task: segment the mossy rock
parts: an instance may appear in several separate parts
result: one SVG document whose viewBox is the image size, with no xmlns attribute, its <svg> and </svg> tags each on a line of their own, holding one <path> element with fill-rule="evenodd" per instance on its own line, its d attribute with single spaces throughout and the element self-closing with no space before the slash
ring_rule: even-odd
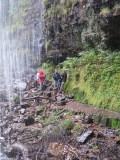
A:
<svg viewBox="0 0 120 160">
<path fill-rule="evenodd" d="M 102 8 L 102 9 L 100 13 L 100 16 L 105 16 L 110 14 L 110 10 L 109 7 L 106 7 Z"/>
<path fill-rule="evenodd" d="M 73 136 L 77 136 L 81 131 L 83 129 L 81 125 L 79 124 L 75 124 L 71 132 L 72 132 Z"/>
<path fill-rule="evenodd" d="M 110 118 L 104 117 L 101 115 L 93 115 L 94 120 L 99 123 L 103 125 L 104 126 L 105 126 L 115 129 L 120 129 L 120 119 L 114 118 Z"/>
<path fill-rule="evenodd" d="M 107 124 L 108 127 L 112 127 L 114 129 L 119 129 L 120 127 L 120 120 L 113 118 L 109 119 L 109 120 Z"/>
<path fill-rule="evenodd" d="M 94 120 L 98 123 L 100 123 L 102 119 L 102 116 L 100 115 L 93 115 Z"/>
</svg>

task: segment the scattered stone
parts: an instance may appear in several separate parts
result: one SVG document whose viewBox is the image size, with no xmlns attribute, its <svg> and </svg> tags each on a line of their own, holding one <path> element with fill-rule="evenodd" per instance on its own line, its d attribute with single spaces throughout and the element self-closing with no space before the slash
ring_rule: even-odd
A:
<svg viewBox="0 0 120 160">
<path fill-rule="evenodd" d="M 26 110 L 25 108 L 22 108 L 20 111 L 21 114 L 24 114 Z"/>
<path fill-rule="evenodd" d="M 0 137 L 0 142 L 4 142 L 5 140 L 5 138 L 4 137 Z"/>
<path fill-rule="evenodd" d="M 49 99 L 52 95 L 51 92 L 47 91 L 44 91 L 44 96 L 48 97 Z"/>
<path fill-rule="evenodd" d="M 64 100 L 60 101 L 57 101 L 57 105 L 62 106 L 66 104 L 66 101 Z"/>
<path fill-rule="evenodd" d="M 51 132 L 51 131 L 53 127 L 50 123 L 47 127 L 45 127 L 42 133 L 45 135 L 47 133 Z"/>
<path fill-rule="evenodd" d="M 10 133 L 12 129 L 10 128 L 9 128 L 4 131 L 4 135 L 6 135 Z"/>
<path fill-rule="evenodd" d="M 3 118 L 2 116 L 3 120 L 8 120 L 8 117 L 5 115 Z"/>
<path fill-rule="evenodd" d="M 35 122 L 39 122 L 39 118 L 37 116 L 35 119 Z"/>
<path fill-rule="evenodd" d="M 78 149 L 73 147 L 72 146 L 68 144 L 69 145 L 65 145 L 61 143 L 55 142 L 56 143 L 52 142 L 54 143 L 50 143 L 48 147 L 48 153 L 52 154 L 54 156 L 59 158 L 59 159 L 64 156 L 66 155 L 66 156 L 65 160 L 73 160 L 73 158 L 77 160 L 80 158 L 80 154 Z"/>
<path fill-rule="evenodd" d="M 28 126 L 34 124 L 34 118 L 31 116 L 29 116 L 25 119 L 24 120 L 25 126 Z"/>
<path fill-rule="evenodd" d="M 67 98 L 72 99 L 74 99 L 74 96 L 72 95 L 68 95 Z"/>
<path fill-rule="evenodd" d="M 48 91 L 53 91 L 53 87 L 51 86 L 49 86 L 48 89 Z"/>
<path fill-rule="evenodd" d="M 116 144 L 119 144 L 120 146 L 120 137 L 116 137 L 115 141 L 116 139 Z"/>
<path fill-rule="evenodd" d="M 29 96 L 29 94 L 27 92 L 25 95 L 24 93 L 24 98 L 30 97 Z"/>
<path fill-rule="evenodd" d="M 100 132 L 94 131 L 94 133 L 97 138 L 101 138 L 105 137 L 103 133 L 99 131 Z"/>
<path fill-rule="evenodd" d="M 89 130 L 87 131 L 81 135 L 82 136 L 77 137 L 77 142 L 82 143 L 84 143 L 93 133 L 93 131 Z"/>
<path fill-rule="evenodd" d="M 66 102 L 66 97 L 63 95 L 58 96 L 56 97 L 57 101 L 57 105 L 61 106 L 65 105 L 67 101 Z"/>
<path fill-rule="evenodd" d="M 15 143 L 11 146 L 9 146 L 8 150 L 6 154 L 7 154 L 8 158 L 15 158 L 17 154 L 17 152 L 21 153 L 23 157 L 24 160 L 30 160 L 28 157 L 28 150 L 25 146 L 20 143 Z"/>
<path fill-rule="evenodd" d="M 21 103 L 21 108 L 25 108 L 25 109 L 30 107 L 30 104 L 25 102 L 23 103 Z"/>
<path fill-rule="evenodd" d="M 80 119 L 80 115 L 75 115 L 75 119 L 74 122 L 78 122 Z"/>
<path fill-rule="evenodd" d="M 20 79 L 16 79 L 13 85 L 13 88 L 16 90 L 24 90 L 25 89 L 27 84 L 26 83 L 21 81 Z"/>
<path fill-rule="evenodd" d="M 7 116 L 7 119 L 9 119 L 9 121 L 12 121 L 15 115 L 14 112 L 9 112 Z"/>
<path fill-rule="evenodd" d="M 3 122 L 1 122 L 0 125 L 0 127 L 6 126 L 5 125 L 9 122 L 7 121 Z"/>
<path fill-rule="evenodd" d="M 18 117 L 17 117 L 13 119 L 13 122 L 18 123 L 19 119 Z"/>
<path fill-rule="evenodd" d="M 4 92 L 0 92 L 0 102 L 7 102 L 7 97 L 5 92 L 3 91 Z"/>
<path fill-rule="evenodd" d="M 58 96 L 57 99 L 57 101 L 63 101 L 67 98 L 64 96 Z"/>
<path fill-rule="evenodd" d="M 94 122 L 94 119 L 93 121 L 92 115 L 86 115 L 84 119 L 84 123 L 90 124 Z"/>
<path fill-rule="evenodd" d="M 43 112 L 41 110 L 37 110 L 36 113 L 36 115 L 41 115 L 39 114 Z"/>
</svg>

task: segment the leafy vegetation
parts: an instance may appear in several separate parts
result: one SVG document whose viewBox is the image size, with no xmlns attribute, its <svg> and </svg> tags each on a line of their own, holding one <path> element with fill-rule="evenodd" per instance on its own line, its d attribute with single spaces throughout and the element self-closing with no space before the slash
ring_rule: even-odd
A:
<svg viewBox="0 0 120 160">
<path fill-rule="evenodd" d="M 71 130 L 73 127 L 73 122 L 71 120 L 67 119 L 63 121 L 60 123 L 60 127 L 61 126 L 66 130 Z"/>
<path fill-rule="evenodd" d="M 79 124 L 75 124 L 72 130 L 73 137 L 74 136 L 78 136 L 78 135 L 81 131 L 82 130 L 82 126 Z"/>
<path fill-rule="evenodd" d="M 51 80 L 52 80 L 52 76 L 54 67 L 52 63 L 49 61 L 46 62 L 42 64 L 42 68 L 44 68 L 46 75 L 46 79 Z"/>
<path fill-rule="evenodd" d="M 61 69 L 66 70 L 68 75 L 68 79 L 65 85 L 65 91 L 75 96 L 76 99 L 84 103 L 102 108 L 109 109 L 115 111 L 120 112 L 120 98 L 119 100 L 120 94 L 119 88 L 120 86 L 120 52 L 115 51 L 117 52 L 106 51 L 98 50 L 96 53 L 94 50 L 79 53 L 79 57 L 67 58 L 67 60 L 62 63 L 61 63 L 57 66 Z"/>
<path fill-rule="evenodd" d="M 63 134 L 67 134 L 71 133 L 72 128 L 73 130 L 73 125 L 74 125 L 72 121 L 68 119 L 60 121 L 60 123 L 56 126 L 53 128 L 53 133 L 57 135 L 60 134 L 65 133 Z"/>
<path fill-rule="evenodd" d="M 110 51 L 98 51 L 97 53 L 92 50 L 91 51 L 80 53 L 80 57 L 78 58 L 69 59 L 62 63 L 63 67 L 69 69 L 68 74 L 69 72 L 69 77 L 67 82 L 66 85 L 66 91 L 72 94 L 79 100 L 83 102 L 87 103 L 91 105 L 98 106 L 102 108 L 108 108 L 115 111 L 119 111 L 120 113 L 120 107 L 119 109 L 120 103 L 119 97 L 120 95 L 119 89 L 120 83 L 119 79 L 120 75 L 120 66 L 119 68 L 120 62 L 120 52 L 115 52 L 111 53 Z M 77 74 L 77 79 L 76 77 Z"/>
<path fill-rule="evenodd" d="M 19 104 L 20 102 L 20 97 L 19 96 L 15 96 L 14 98 L 13 96 L 13 100 L 15 104 Z"/>
</svg>

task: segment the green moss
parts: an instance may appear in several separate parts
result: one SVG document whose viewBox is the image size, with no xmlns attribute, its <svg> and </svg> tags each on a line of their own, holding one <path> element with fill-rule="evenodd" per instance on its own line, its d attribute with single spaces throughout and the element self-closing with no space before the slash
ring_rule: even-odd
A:
<svg viewBox="0 0 120 160">
<path fill-rule="evenodd" d="M 51 80 L 52 82 L 52 75 L 54 71 L 54 67 L 52 63 L 49 61 L 45 61 L 47 62 L 42 63 L 42 67 L 45 71 L 46 77 L 47 80 Z M 39 72 L 39 67 L 38 70 Z"/>
<path fill-rule="evenodd" d="M 75 124 L 72 130 L 73 135 L 76 136 L 81 132 L 82 128 L 79 124 Z"/>
<path fill-rule="evenodd" d="M 66 132 L 67 130 L 71 130 L 73 127 L 73 122 L 70 120 L 67 119 L 65 120 L 60 123 L 61 128 L 62 126 L 64 130 L 65 128 Z"/>
<path fill-rule="evenodd" d="M 39 119 L 39 123 L 43 125 L 45 124 L 45 117 L 44 116 L 40 116 Z"/>
<path fill-rule="evenodd" d="M 66 0 L 65 3 L 68 7 L 71 7 L 72 5 L 78 1 L 79 0 Z"/>
<path fill-rule="evenodd" d="M 108 51 L 104 52 L 105 51 L 98 51 L 97 55 L 93 50 L 89 52 L 85 52 L 84 55 L 81 54 L 80 58 L 74 59 L 76 58 L 66 60 L 63 64 L 64 69 L 69 67 L 68 76 L 68 80 L 65 86 L 66 93 L 67 92 L 73 94 L 77 100 L 79 100 L 82 102 L 87 103 L 91 105 L 97 106 L 101 108 L 106 108 L 115 111 L 120 112 L 120 102 L 119 98 L 120 94 L 119 90 L 120 84 L 119 78 L 120 76 L 120 67 L 119 69 L 120 62 L 119 60 L 120 56 L 119 52 L 114 52 L 112 53 Z"/>
<path fill-rule="evenodd" d="M 59 135 L 63 130 L 60 126 L 60 125 L 53 127 L 53 128 L 52 132 L 56 135 Z"/>
<path fill-rule="evenodd" d="M 45 6 L 46 6 L 48 2 L 48 0 L 43 0 L 44 7 Z"/>
<path fill-rule="evenodd" d="M 44 112 L 45 108 L 45 106 L 40 106 L 40 110 L 39 110 L 42 114 Z"/>
<path fill-rule="evenodd" d="M 111 127 L 114 129 L 120 129 L 120 120 L 115 118 L 111 118 L 107 119 L 107 121 L 106 126 Z"/>
<path fill-rule="evenodd" d="M 15 96 L 13 99 L 13 100 L 15 104 L 19 104 L 20 102 L 20 97 L 19 96 Z"/>
<path fill-rule="evenodd" d="M 110 9 L 108 7 L 104 7 L 104 9 L 103 7 L 100 13 L 101 17 L 102 16 L 106 15 L 110 13 Z"/>
<path fill-rule="evenodd" d="M 58 117 L 60 116 L 52 115 L 47 118 L 43 116 L 40 116 L 39 118 L 39 122 L 44 125 L 47 125 L 56 121 L 60 118 Z"/>
<path fill-rule="evenodd" d="M 59 119 L 59 116 L 52 115 L 51 117 L 50 115 L 50 117 L 46 119 L 46 123 L 48 124 L 53 122 Z"/>
</svg>

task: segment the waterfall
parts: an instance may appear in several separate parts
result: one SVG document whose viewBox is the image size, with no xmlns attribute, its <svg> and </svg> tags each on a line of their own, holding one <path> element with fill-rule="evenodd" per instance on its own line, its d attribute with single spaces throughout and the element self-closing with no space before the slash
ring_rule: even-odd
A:
<svg viewBox="0 0 120 160">
<path fill-rule="evenodd" d="M 5 92 L 6 96 L 9 101 L 9 110 L 12 110 L 12 104 L 11 100 L 13 99 L 13 84 L 16 79 L 19 80 L 23 81 L 26 73 L 32 72 L 31 71 L 32 66 L 40 65 L 41 61 L 41 48 L 43 43 L 42 22 L 42 13 L 43 9 L 42 4 L 42 0 L 0 0 L 0 94 L 4 92 Z M 21 89 L 17 92 L 21 93 Z"/>
<path fill-rule="evenodd" d="M 0 88 L 1 89 L 6 89 L 7 91 L 7 95 L 10 99 L 12 92 L 12 84 L 14 79 L 21 79 L 26 71 L 29 71 L 31 67 L 32 66 L 36 64 L 40 64 L 41 58 L 40 54 L 41 50 L 42 34 L 42 0 L 38 0 L 37 4 L 34 3 L 34 0 L 26 0 L 28 1 L 23 0 L 4 0 L 6 1 L 0 0 L 0 78 L 0 83 L 2 88 Z M 31 8 L 32 6 L 34 11 L 37 7 L 38 12 L 39 16 L 39 20 L 37 16 L 36 19 L 31 17 L 30 11 L 32 10 Z M 23 9 L 25 1 L 28 6 L 28 13 L 24 13 Z M 20 22 L 23 21 L 24 14 L 28 14 L 26 22 Z M 23 1 L 23 5 L 22 2 Z"/>
</svg>

